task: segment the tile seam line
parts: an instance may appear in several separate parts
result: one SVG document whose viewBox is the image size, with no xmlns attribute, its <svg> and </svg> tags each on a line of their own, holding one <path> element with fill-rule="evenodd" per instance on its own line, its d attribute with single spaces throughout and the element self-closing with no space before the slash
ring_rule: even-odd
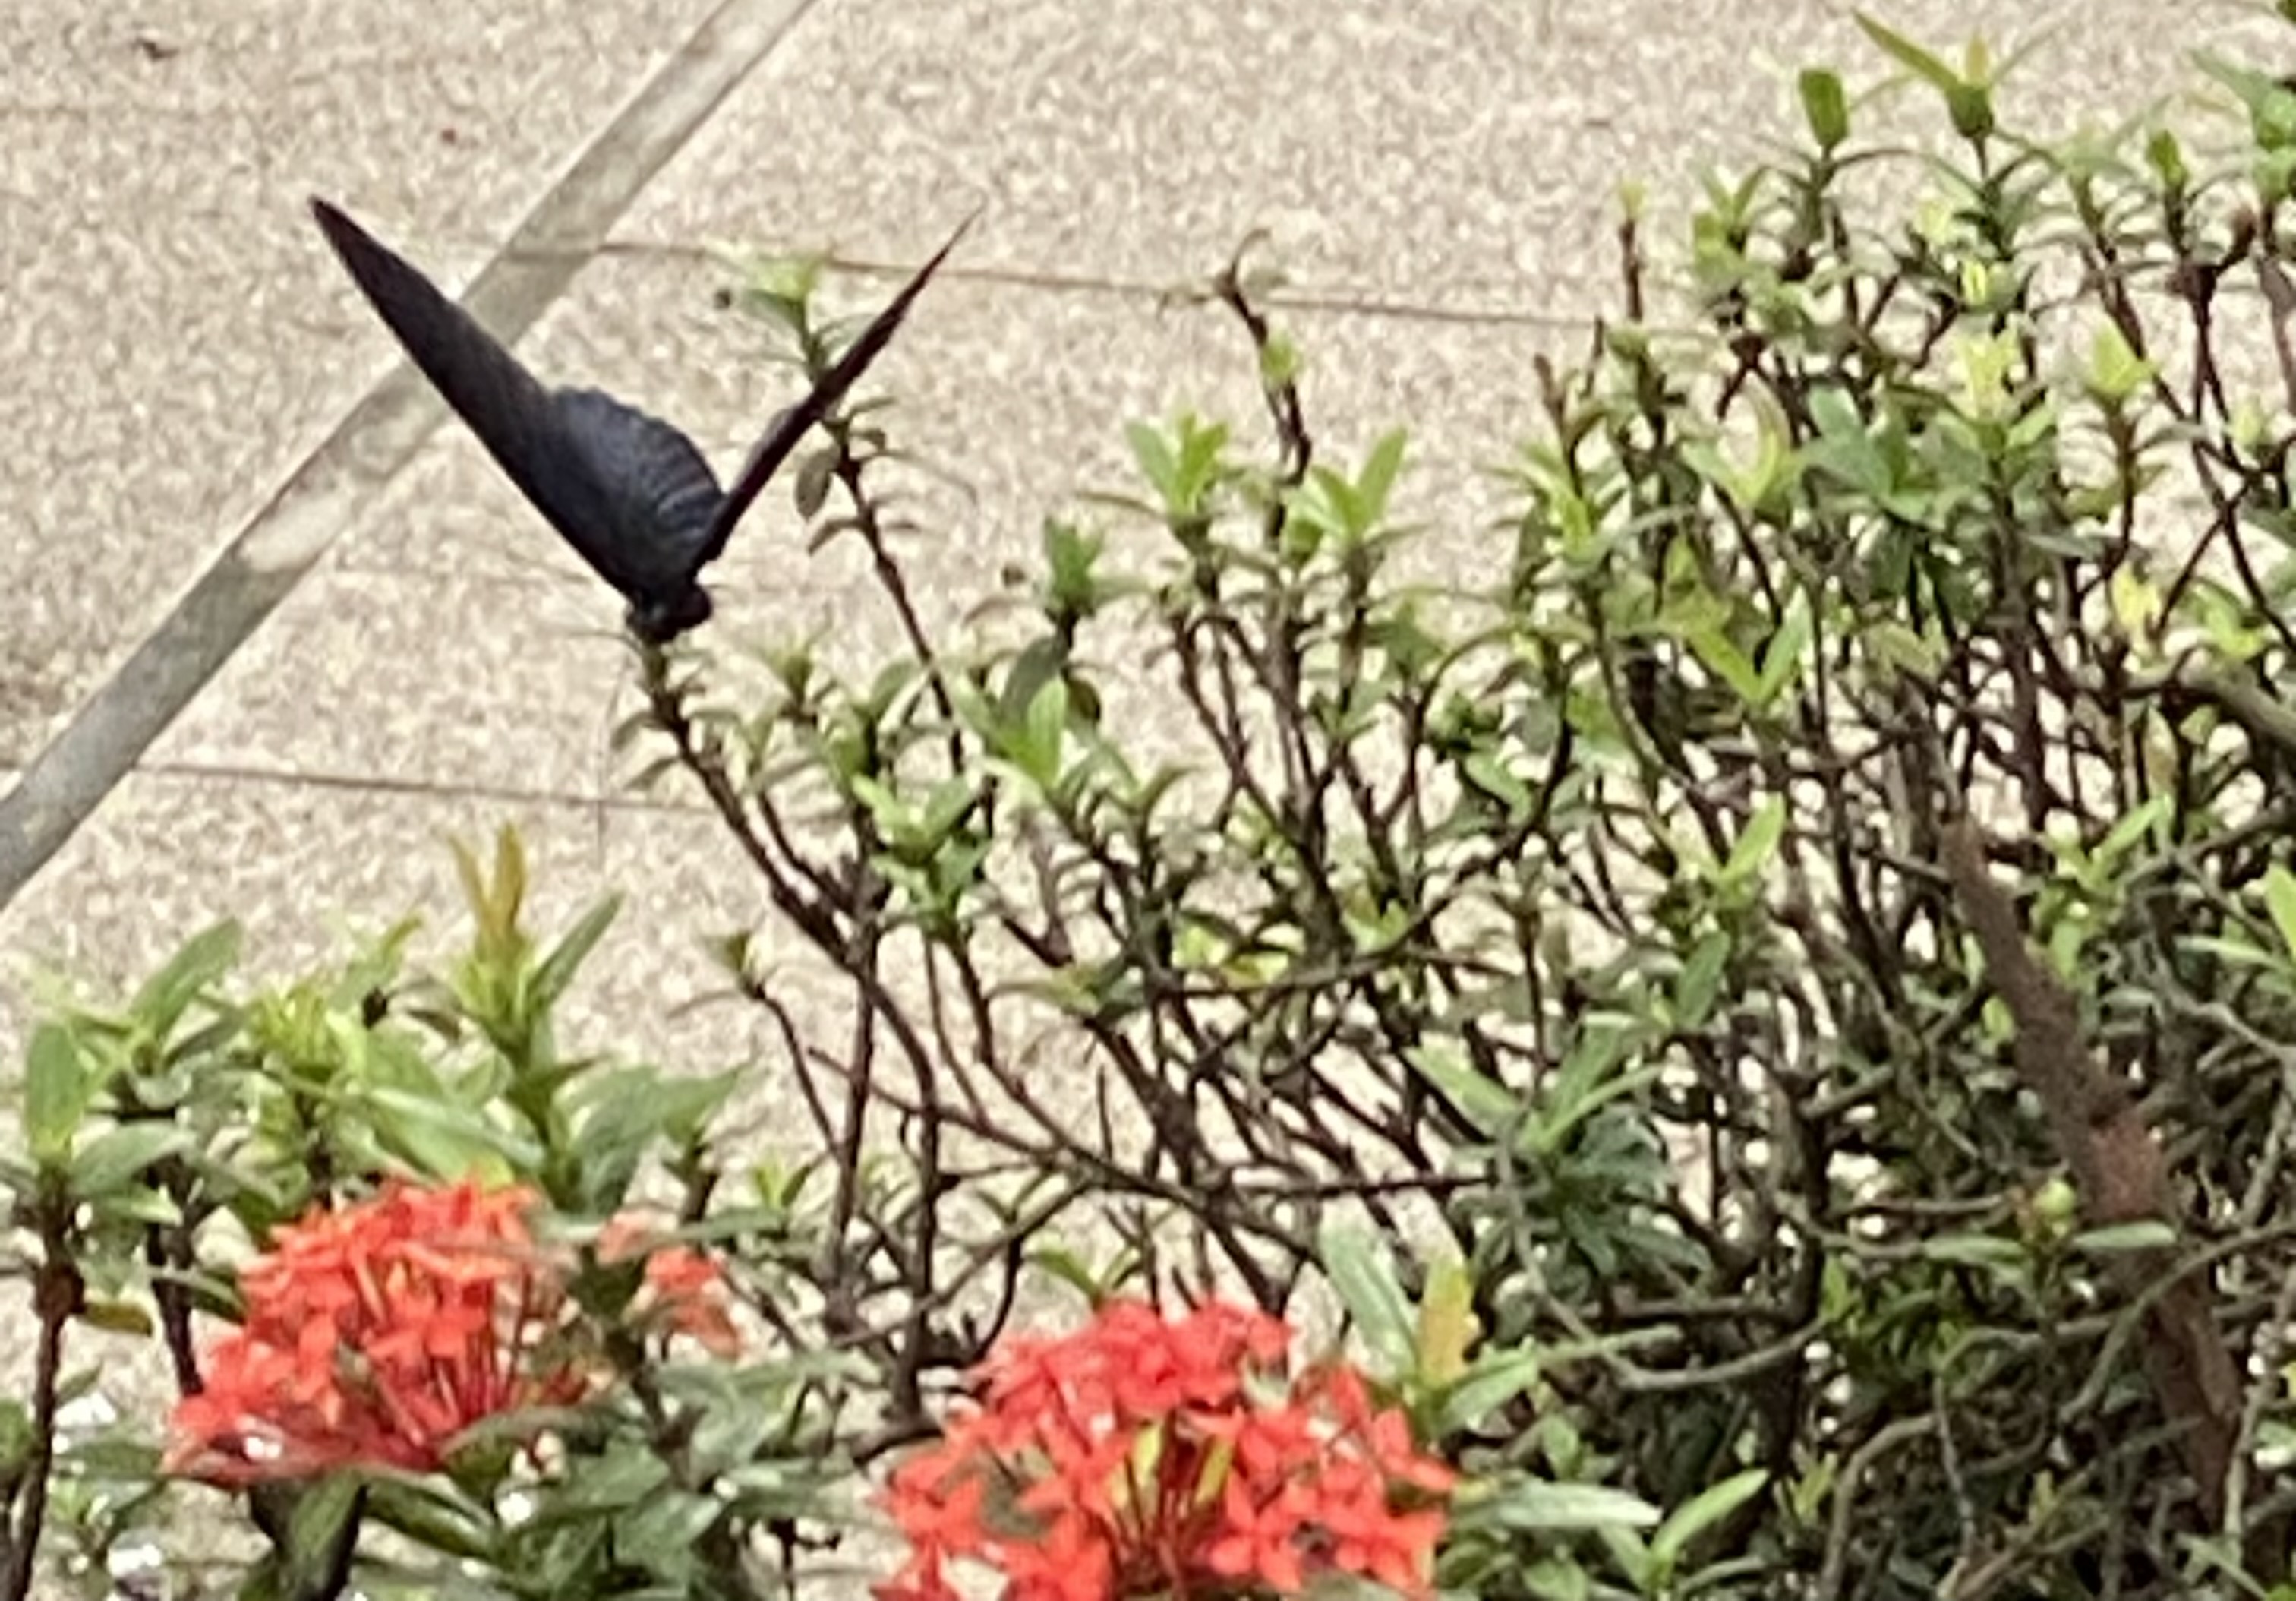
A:
<svg viewBox="0 0 2296 1601">
<path fill-rule="evenodd" d="M 0 912 L 28 886 L 236 650 L 296 587 L 371 499 L 407 466 L 447 415 L 407 363 L 400 359 L 353 401 L 318 443 L 291 464 L 226 545 L 27 764 L 0 800 Z M 523 335 L 603 245 L 610 229 L 661 170 L 705 127 L 733 89 L 766 62 L 818 0 L 722 0 L 578 147 L 464 291 L 461 300 L 508 341 Z"/>
<path fill-rule="evenodd" d="M 185 759 L 139 762 L 133 776 L 138 783 L 298 791 L 378 799 L 437 800 L 541 807 L 555 811 L 594 812 L 603 810 L 620 815 L 714 817 L 717 814 L 706 802 L 656 800 L 643 793 L 594 792 L 472 780 L 398 779 L 326 769 L 299 769 L 249 762 Z"/>
</svg>

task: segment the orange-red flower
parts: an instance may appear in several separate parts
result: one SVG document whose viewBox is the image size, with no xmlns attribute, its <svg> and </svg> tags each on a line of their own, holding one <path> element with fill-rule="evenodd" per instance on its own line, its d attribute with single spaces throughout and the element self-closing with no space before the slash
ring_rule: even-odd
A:
<svg viewBox="0 0 2296 1601">
<path fill-rule="evenodd" d="M 476 1423 L 512 1411 L 576 1402 L 594 1392 L 603 1370 L 570 1338 L 565 1253 L 537 1246 L 528 1223 L 536 1197 L 524 1188 L 487 1189 L 473 1182 L 431 1189 L 393 1180 L 369 1200 L 314 1213 L 277 1231 L 272 1248 L 240 1273 L 245 1320 L 208 1351 L 203 1390 L 179 1401 L 172 1420 L 169 1471 L 220 1483 L 301 1478 L 357 1464 L 424 1472 L 441 1466 L 458 1439 Z M 716 1272 L 696 1254 L 666 1252 L 648 1259 L 648 1292 L 667 1326 L 712 1339 L 732 1327 L 709 1295 Z"/>
<path fill-rule="evenodd" d="M 739 1353 L 742 1340 L 726 1303 L 724 1277 L 717 1263 L 690 1245 L 660 1244 L 634 1214 L 623 1213 L 610 1220 L 600 1232 L 595 1246 L 601 1261 L 611 1263 L 644 1256 L 644 1288 L 632 1309 L 636 1316 L 692 1338 L 712 1354 L 726 1359 Z"/>
<path fill-rule="evenodd" d="M 203 1390 L 178 1403 L 168 1466 L 175 1471 L 221 1482 L 300 1477 L 360 1462 L 420 1471 L 439 1466 L 449 1442 L 471 1424 L 507 1409 L 575 1399 L 585 1386 L 578 1373 L 537 1359 L 538 1343 L 556 1325 L 564 1297 L 559 1276 L 535 1246 L 525 1219 L 533 1197 L 522 1189 L 484 1190 L 473 1183 L 430 1191 L 394 1181 L 368 1202 L 316 1213 L 277 1232 L 273 1249 L 241 1273 L 246 1320 L 209 1351 Z"/>
<path fill-rule="evenodd" d="M 1142 1303 L 1111 1304 L 1075 1335 L 1011 1341 L 983 1367 L 979 1407 L 955 1420 L 939 1441 L 900 1463 L 882 1498 L 910 1545 L 910 1562 L 877 1592 L 882 1601 L 955 1601 L 949 1564 L 973 1561 L 1001 1575 L 1005 1601 L 1126 1601 L 1132 1597 L 1233 1594 L 1240 1586 L 1296 1596 L 1318 1574 L 1337 1572 L 1374 1579 L 1407 1594 L 1425 1593 L 1451 1471 L 1415 1449 L 1400 1411 L 1378 1408 L 1353 1369 L 1332 1364 L 1287 1380 L 1283 1368 L 1291 1333 L 1279 1319 L 1218 1303 L 1168 1319 Z"/>
</svg>

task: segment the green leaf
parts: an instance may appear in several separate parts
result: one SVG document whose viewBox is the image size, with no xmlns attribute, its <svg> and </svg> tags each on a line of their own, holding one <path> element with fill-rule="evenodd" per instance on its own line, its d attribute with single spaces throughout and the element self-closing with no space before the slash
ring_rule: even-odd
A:
<svg viewBox="0 0 2296 1601">
<path fill-rule="evenodd" d="M 623 904 L 619 894 L 607 896 L 593 905 L 541 962 L 534 977 L 535 999 L 539 1006 L 548 1008 L 562 996 L 580 967 L 615 920 Z"/>
<path fill-rule="evenodd" d="M 86 1300 L 78 1315 L 82 1322 L 93 1328 L 147 1339 L 155 1330 L 154 1319 L 144 1307 L 135 1302 L 91 1297 Z"/>
<path fill-rule="evenodd" d="M 357 1474 L 339 1473 L 298 1487 L 289 1523 L 287 1559 L 292 1572 L 308 1579 L 315 1586 L 331 1564 L 332 1556 L 357 1515 L 361 1485 Z"/>
<path fill-rule="evenodd" d="M 1869 38 L 1892 58 L 1944 94 L 1963 87 L 1964 78 L 1938 57 L 1862 12 L 1856 13 L 1856 21 Z"/>
<path fill-rule="evenodd" d="M 129 1123 L 109 1129 L 79 1149 L 70 1161 L 70 1183 L 73 1194 L 82 1198 L 96 1198 L 109 1194 L 145 1172 L 152 1164 L 190 1147 L 190 1133 L 168 1122 L 152 1121 Z"/>
<path fill-rule="evenodd" d="M 2292 957 L 2296 957 L 2296 875 L 2276 862 L 2267 869 L 2264 883 L 2264 893 L 2269 913 Z"/>
<path fill-rule="evenodd" d="M 2159 1251 L 2175 1246 L 2179 1237 L 2172 1225 L 2162 1219 L 2143 1219 L 2101 1227 L 2081 1232 L 2070 1242 L 2074 1249 L 2092 1255 L 2113 1255 Z"/>
<path fill-rule="evenodd" d="M 1527 1564 L 1521 1571 L 1521 1580 L 1528 1591 L 1540 1601 L 1587 1601 L 1593 1594 L 1593 1581 L 1583 1567 L 1568 1554 L 1557 1554 L 1541 1556 Z"/>
<path fill-rule="evenodd" d="M 1357 500 L 1357 510 L 1362 526 L 1357 531 L 1369 532 L 1385 520 L 1393 486 L 1397 480 L 1405 458 L 1408 436 L 1406 431 L 1398 428 L 1382 435 L 1374 447 L 1354 486 Z"/>
<path fill-rule="evenodd" d="M 2118 325 L 2109 320 L 2099 326 L 2094 337 L 2087 385 L 2093 396 L 2110 407 L 2123 405 L 2141 388 L 2152 382 L 2158 365 L 2139 357 Z"/>
<path fill-rule="evenodd" d="M 2092 853 L 2092 859 L 2103 865 L 2116 865 L 2157 827 L 2165 827 L 2170 823 L 2175 808 L 2173 799 L 2166 793 L 2155 795 L 2133 809 L 2116 823 Z"/>
<path fill-rule="evenodd" d="M 1370 1349 L 1384 1367 L 1383 1377 L 1398 1378 L 1413 1371 L 1417 1345 L 1413 1311 L 1394 1271 L 1389 1245 L 1360 1231 L 1328 1224 L 1318 1234 L 1318 1255 L 1321 1266 Z"/>
<path fill-rule="evenodd" d="M 1577 1131 L 1607 1104 L 1637 1094 L 1660 1081 L 1664 1067 L 1653 1062 L 1625 1071 L 1614 1071 L 1616 1056 L 1624 1041 L 1616 1031 L 1590 1031 L 1581 1039 L 1550 1080 L 1541 1114 L 1527 1126 L 1521 1147 L 1544 1161 L 1560 1152 Z"/>
<path fill-rule="evenodd" d="M 2029 1253 L 2020 1242 L 2000 1236 L 1972 1234 L 1939 1236 L 1921 1242 L 1918 1249 L 1923 1259 L 1954 1265 L 1988 1268 L 2022 1268 Z"/>
<path fill-rule="evenodd" d="M 613 1446 L 604 1455 L 581 1459 L 570 1466 L 565 1482 L 537 1504 L 534 1519 L 536 1525 L 552 1524 L 614 1512 L 640 1504 L 668 1482 L 671 1470 L 657 1457 L 634 1443 Z"/>
<path fill-rule="evenodd" d="M 474 1174 L 497 1180 L 536 1173 L 543 1163 L 543 1152 L 537 1144 L 490 1123 L 469 1108 L 390 1088 L 378 1088 L 370 1092 L 371 1104 L 382 1114 L 385 1129 L 427 1172 L 449 1181 Z"/>
<path fill-rule="evenodd" d="M 1755 692 L 1750 702 L 1758 710 L 1768 710 L 1798 678 L 1814 631 L 1814 621 L 1808 591 L 1797 589 L 1787 603 L 1784 617 L 1765 648 Z"/>
<path fill-rule="evenodd" d="M 1467 1355 L 1480 1330 L 1472 1307 L 1475 1280 L 1462 1262 L 1448 1259 L 1431 1268 L 1419 1310 L 1414 1370 L 1423 1382 L 1447 1385 L 1465 1371 Z"/>
<path fill-rule="evenodd" d="M 1991 92 L 1988 86 L 1980 82 L 1964 82 L 1948 91 L 1946 96 L 1949 119 L 1956 132 L 1964 139 L 1973 141 L 1982 140 L 1992 133 L 1996 126 Z"/>
<path fill-rule="evenodd" d="M 809 522 L 817 516 L 826 503 L 837 468 L 844 458 L 844 451 L 833 443 L 812 452 L 802 460 L 793 476 L 793 503 L 800 519 Z"/>
<path fill-rule="evenodd" d="M 2192 176 L 2179 141 L 2172 130 L 2162 128 L 2155 131 L 2146 142 L 2145 159 L 2164 186 L 2172 191 L 2180 191 L 2189 186 Z"/>
<path fill-rule="evenodd" d="M 1536 1351 L 1502 1351 L 1485 1355 L 1445 1391 L 1439 1411 L 1444 1433 L 1478 1427 L 1488 1416 L 1537 1387 L 1546 1367 L 1541 1353 Z"/>
<path fill-rule="evenodd" d="M 582 1158 L 578 1191 L 585 1209 L 603 1212 L 621 1206 L 644 1154 L 658 1139 L 681 1146 L 693 1142 L 733 1090 L 739 1076 L 732 1071 L 700 1078 L 667 1078 L 650 1068 L 630 1068 L 593 1079 L 575 1100 L 578 1148 Z"/>
<path fill-rule="evenodd" d="M 37 1437 L 29 1412 L 24 1403 L 11 1398 L 0 1398 L 0 1476 L 4 1476 L 20 1466 L 29 1457 Z"/>
<path fill-rule="evenodd" d="M 371 1506 L 376 1521 L 406 1534 L 440 1554 L 491 1565 L 499 1560 L 492 1543 L 495 1528 L 492 1518 L 442 1476 L 404 1474 L 387 1469 L 370 1470 Z"/>
<path fill-rule="evenodd" d="M 1718 882 L 1725 885 L 1744 884 L 1758 877 L 1767 867 L 1783 838 L 1787 819 L 1787 803 L 1784 795 L 1773 793 L 1764 799 L 1747 823 L 1718 874 Z"/>
<path fill-rule="evenodd" d="M 226 975 L 238 962 L 242 940 L 242 929 L 236 922 L 224 921 L 200 932 L 182 945 L 164 966 L 144 983 L 130 1004 L 130 1011 L 151 1029 L 154 1036 L 163 1041 L 170 1037 L 176 1023 L 199 995 Z"/>
<path fill-rule="evenodd" d="M 1602 1485 L 1555 1482 L 1523 1478 L 1500 1482 L 1487 1495 L 1464 1505 L 1463 1520 L 1535 1532 L 1556 1532 L 1656 1527 L 1662 1521 L 1660 1510 L 1641 1497 Z"/>
<path fill-rule="evenodd" d="M 1056 675 L 1045 682 L 1029 700 L 1020 737 L 1012 742 L 1013 764 L 1038 789 L 1049 794 L 1058 787 L 1065 735 L 1069 720 L 1069 696 L 1065 681 Z"/>
<path fill-rule="evenodd" d="M 160 1189 L 140 1186 L 118 1187 L 94 1199 L 100 1202 L 103 1220 L 117 1224 L 147 1225 L 162 1227 L 176 1227 L 183 1221 L 183 1211 L 174 1200 Z"/>
<path fill-rule="evenodd" d="M 1717 626 L 1708 621 L 1685 628 L 1682 636 L 1704 667 L 1724 683 L 1742 702 L 1751 706 L 1759 703 L 1762 678 L 1747 655 Z"/>
<path fill-rule="evenodd" d="M 1945 651 L 1940 645 L 1902 623 L 1885 619 L 1863 627 L 1856 641 L 1877 664 L 1895 673 L 1909 673 L 1920 678 L 1933 677 L 1945 661 Z"/>
<path fill-rule="evenodd" d="M 1594 1531 L 1596 1539 L 1636 1591 L 1647 1595 L 1659 1591 L 1662 1581 L 1647 1544 L 1631 1529 L 1613 1524 L 1601 1527 Z"/>
<path fill-rule="evenodd" d="M 60 1166 L 68 1160 L 93 1093 L 93 1085 L 75 1038 L 61 1025 L 47 1022 L 36 1030 L 28 1052 L 24 1088 L 26 1136 L 35 1162 L 44 1167 Z"/>
<path fill-rule="evenodd" d="M 1478 1133 L 1493 1139 L 1501 1137 L 1521 1119 L 1523 1109 L 1520 1099 L 1503 1084 L 1475 1069 L 1460 1047 L 1447 1042 L 1427 1040 L 1407 1048 L 1405 1055 L 1409 1066 L 1454 1104 Z"/>
<path fill-rule="evenodd" d="M 1026 1260 L 1038 1270 L 1078 1293 L 1091 1307 L 1098 1308 L 1107 1294 L 1099 1273 L 1079 1254 L 1067 1246 L 1055 1244 L 1033 1246 L 1026 1252 Z"/>
<path fill-rule="evenodd" d="M 1650 1556 L 1664 1572 L 1671 1572 L 1693 1541 L 1702 1533 L 1726 1519 L 1767 1486 L 1770 1476 L 1766 1469 L 1750 1468 L 1709 1487 L 1668 1515 L 1650 1540 Z"/>
<path fill-rule="evenodd" d="M 1857 490 L 1879 500 L 1888 497 L 1896 487 L 1896 472 L 1846 391 L 1835 384 L 1813 387 L 1808 400 L 1809 413 L 1822 437 L 1806 449 L 1806 459 Z"/>
<path fill-rule="evenodd" d="M 1838 73 L 1825 68 L 1804 69 L 1799 75 L 1797 85 L 1806 122 L 1821 152 L 1829 153 L 1847 141 L 1849 132 L 1848 103 L 1843 83 Z"/>
<path fill-rule="evenodd" d="M 1125 435 L 1139 470 L 1165 502 L 1167 510 L 1179 509 L 1179 473 L 1176 458 L 1162 433 L 1146 423 L 1137 422 L 1126 425 Z"/>
<path fill-rule="evenodd" d="M 1704 1028 L 1720 992 L 1733 944 L 1729 935 L 1719 930 L 1709 930 L 1684 962 L 1674 988 L 1673 1005 L 1677 1026 L 1693 1031 Z"/>
<path fill-rule="evenodd" d="M 1058 633 L 1048 633 L 1031 642 L 1012 659 L 997 697 L 998 715 L 1014 722 L 1022 720 L 1045 685 L 1061 677 L 1070 660 L 1070 651 Z"/>
<path fill-rule="evenodd" d="M 680 1572 L 694 1564 L 694 1547 L 724 1515 L 726 1507 L 714 1497 L 677 1490 L 661 1490 L 652 1495 L 636 1510 L 619 1517 L 615 1523 L 615 1547 L 618 1556 L 654 1572 Z"/>
</svg>

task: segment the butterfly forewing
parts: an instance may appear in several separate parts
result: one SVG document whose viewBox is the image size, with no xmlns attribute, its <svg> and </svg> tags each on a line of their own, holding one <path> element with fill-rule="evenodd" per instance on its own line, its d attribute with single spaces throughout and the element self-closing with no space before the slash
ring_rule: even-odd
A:
<svg viewBox="0 0 2296 1601">
<path fill-rule="evenodd" d="M 493 335 L 420 272 L 335 208 L 316 198 L 311 208 L 324 233 L 350 275 L 414 364 L 527 498 L 603 578 L 627 593 L 629 564 L 616 549 L 609 523 L 598 514 L 604 489 L 585 450 L 586 441 L 567 428 L 561 398 L 539 382 Z"/>
</svg>

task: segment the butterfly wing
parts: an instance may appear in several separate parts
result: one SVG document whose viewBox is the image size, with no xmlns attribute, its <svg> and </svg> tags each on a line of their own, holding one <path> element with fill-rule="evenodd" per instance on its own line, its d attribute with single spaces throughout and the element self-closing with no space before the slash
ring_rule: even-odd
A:
<svg viewBox="0 0 2296 1601">
<path fill-rule="evenodd" d="M 310 205 L 319 226 L 351 277 L 416 365 L 521 492 L 587 563 L 627 598 L 638 599 L 663 565 L 646 559 L 663 546 L 644 538 L 639 512 L 650 495 L 684 506 L 694 493 L 693 472 L 710 476 L 689 441 L 674 429 L 594 391 L 565 393 L 544 387 L 504 346 L 424 275 L 328 202 L 315 198 Z"/>
<path fill-rule="evenodd" d="M 913 303 L 973 223 L 974 217 L 968 217 L 798 404 L 779 415 L 750 453 L 720 504 L 693 557 L 688 574 L 694 574 L 721 554 L 735 527 L 805 433 L 820 422 L 862 375 L 891 340 Z"/>
<path fill-rule="evenodd" d="M 585 463 L 596 497 L 589 513 L 611 544 L 618 586 L 633 601 L 652 603 L 692 587 L 693 569 L 684 555 L 701 544 L 723 498 L 715 474 L 691 439 L 675 426 L 594 389 L 559 390 L 550 398 L 557 428 Z"/>
</svg>

